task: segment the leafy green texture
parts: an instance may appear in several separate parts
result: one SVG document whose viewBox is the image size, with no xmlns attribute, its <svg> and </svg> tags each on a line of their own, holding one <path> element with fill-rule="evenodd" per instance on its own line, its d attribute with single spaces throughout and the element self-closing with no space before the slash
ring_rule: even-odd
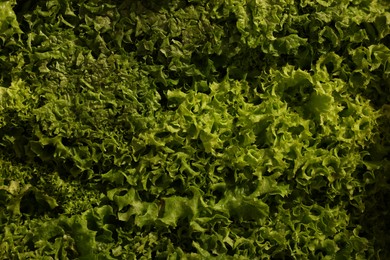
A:
<svg viewBox="0 0 390 260">
<path fill-rule="evenodd" d="M 87 1 L 59 0 L 20 1 L 13 0 L 0 2 L 0 255 L 2 259 L 389 259 L 390 130 L 390 6 L 387 0 L 344 0 L 340 1 L 306 0 L 260 0 Z"/>
</svg>

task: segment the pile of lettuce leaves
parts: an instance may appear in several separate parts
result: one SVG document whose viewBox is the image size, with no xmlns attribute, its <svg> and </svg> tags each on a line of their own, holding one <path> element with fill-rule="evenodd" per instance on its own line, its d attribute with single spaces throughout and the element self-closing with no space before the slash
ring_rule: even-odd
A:
<svg viewBox="0 0 390 260">
<path fill-rule="evenodd" d="M 78 0 L 2 0 L 0 4 L 0 259 L 390 259 L 390 222 L 390 4 L 387 0 Z"/>
</svg>

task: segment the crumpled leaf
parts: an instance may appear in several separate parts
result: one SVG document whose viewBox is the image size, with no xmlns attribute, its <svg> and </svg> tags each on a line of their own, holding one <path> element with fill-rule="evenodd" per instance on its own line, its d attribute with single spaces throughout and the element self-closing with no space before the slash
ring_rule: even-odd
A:
<svg viewBox="0 0 390 260">
<path fill-rule="evenodd" d="M 335 1 L 312 0 L 294 1 L 242 0 L 104 1 L 10 1 L 0 2 L 0 255 L 7 259 L 243 259 L 388 259 L 389 179 L 389 82 L 389 5 L 384 1 L 355 0 Z"/>
</svg>

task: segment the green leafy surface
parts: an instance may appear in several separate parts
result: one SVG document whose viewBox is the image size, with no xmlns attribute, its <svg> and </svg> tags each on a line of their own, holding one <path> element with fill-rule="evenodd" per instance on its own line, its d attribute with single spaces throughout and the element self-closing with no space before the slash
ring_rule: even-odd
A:
<svg viewBox="0 0 390 260">
<path fill-rule="evenodd" d="M 0 258 L 7 259 L 389 259 L 389 238 L 390 66 L 390 6 L 388 1 L 257 0 L 91 1 L 56 0 L 42 1 L 12 1 L 0 2 Z"/>
</svg>

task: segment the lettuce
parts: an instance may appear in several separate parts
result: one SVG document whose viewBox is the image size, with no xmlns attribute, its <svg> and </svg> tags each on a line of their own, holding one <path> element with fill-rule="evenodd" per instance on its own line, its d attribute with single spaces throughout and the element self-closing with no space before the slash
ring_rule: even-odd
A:
<svg viewBox="0 0 390 260">
<path fill-rule="evenodd" d="M 50 0 L 46 1 L 3 1 L 0 6 L 0 255 L 5 259 L 325 259 L 385 259 L 389 257 L 389 213 L 390 93 L 390 50 L 387 44 L 390 36 L 390 9 L 386 1 L 286 1 L 225 0 L 157 1 L 99 1 Z"/>
</svg>

